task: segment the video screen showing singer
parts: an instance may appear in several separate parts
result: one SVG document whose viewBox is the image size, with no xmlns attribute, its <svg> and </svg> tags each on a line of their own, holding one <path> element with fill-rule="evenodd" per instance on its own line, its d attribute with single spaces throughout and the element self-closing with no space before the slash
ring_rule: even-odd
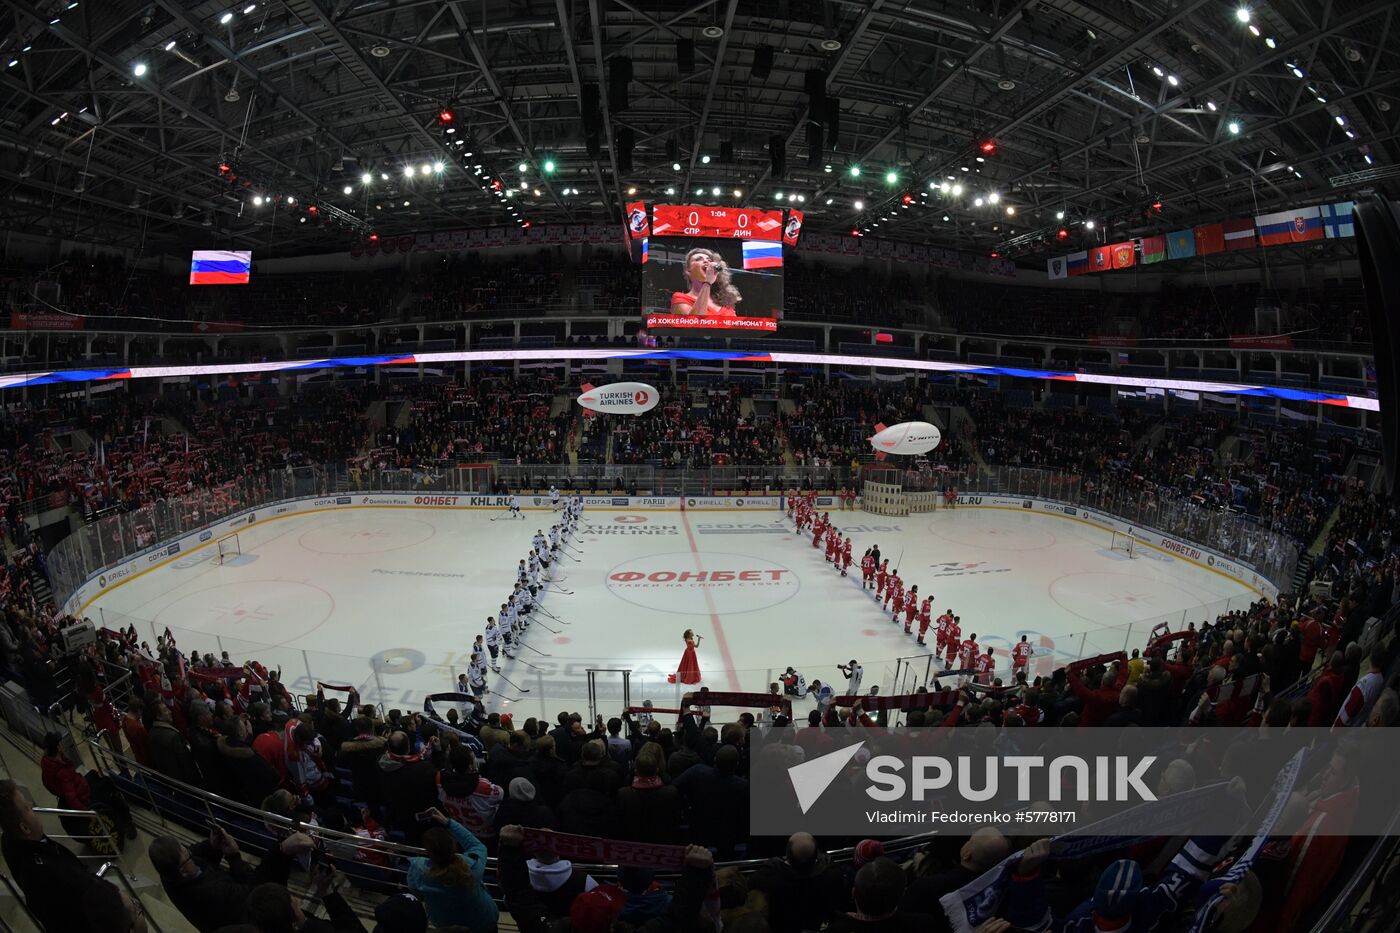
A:
<svg viewBox="0 0 1400 933">
<path fill-rule="evenodd" d="M 672 293 L 670 308 L 672 314 L 717 317 L 737 317 L 735 307 L 743 298 L 733 283 L 730 269 L 720 254 L 707 248 L 693 248 L 685 255 L 682 275 L 686 289 Z"/>
</svg>

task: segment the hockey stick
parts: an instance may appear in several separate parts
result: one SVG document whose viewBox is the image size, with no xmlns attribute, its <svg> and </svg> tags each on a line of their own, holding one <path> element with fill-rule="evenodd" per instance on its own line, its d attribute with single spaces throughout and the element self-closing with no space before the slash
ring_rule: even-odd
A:
<svg viewBox="0 0 1400 933">
<path fill-rule="evenodd" d="M 528 649 L 544 657 L 554 657 L 551 653 L 544 652 L 537 649 L 522 640 L 516 643 L 520 645 L 520 646 Z"/>
<path fill-rule="evenodd" d="M 549 618 L 556 623 L 564 625 L 570 625 L 572 623 L 544 610 L 540 610 Z"/>
<path fill-rule="evenodd" d="M 510 697 L 505 694 L 498 691 L 488 689 L 486 693 L 500 697 L 505 702 L 510 703 L 517 702 L 523 699 L 523 697 Z"/>
<path fill-rule="evenodd" d="M 549 632 L 553 634 L 559 634 L 560 630 L 552 627 L 546 624 L 541 620 L 536 620 L 539 625 L 544 629 Z"/>
<path fill-rule="evenodd" d="M 502 675 L 496 674 L 497 678 L 503 681 L 522 693 L 529 693 L 531 688 L 520 686 Z"/>
<path fill-rule="evenodd" d="M 547 586 L 544 591 L 547 593 L 558 593 L 562 595 L 574 595 L 574 591 L 559 587 L 554 588 L 552 589 Z"/>
<path fill-rule="evenodd" d="M 522 664 L 532 669 L 537 671 L 541 671 L 542 669 L 535 665 L 523 659 L 519 658 L 514 658 L 514 662 Z"/>
<path fill-rule="evenodd" d="M 510 513 L 508 509 L 507 509 L 489 519 L 493 522 L 499 519 L 505 517 Z"/>
</svg>

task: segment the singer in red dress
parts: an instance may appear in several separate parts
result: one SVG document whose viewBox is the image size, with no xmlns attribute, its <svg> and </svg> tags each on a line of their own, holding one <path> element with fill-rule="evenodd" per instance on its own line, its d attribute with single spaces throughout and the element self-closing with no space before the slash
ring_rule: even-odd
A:
<svg viewBox="0 0 1400 933">
<path fill-rule="evenodd" d="M 687 290 L 672 293 L 671 314 L 684 315 L 730 317 L 738 316 L 734 306 L 743 299 L 732 283 L 729 267 L 717 252 L 704 248 L 694 248 L 687 253 L 684 264 L 684 274 Z"/>
<path fill-rule="evenodd" d="M 686 647 L 676 673 L 668 676 L 668 683 L 676 683 L 678 679 L 682 684 L 695 684 L 701 682 L 701 674 L 698 664 L 696 652 L 701 636 L 696 635 L 693 630 L 687 629 L 683 636 Z"/>
</svg>

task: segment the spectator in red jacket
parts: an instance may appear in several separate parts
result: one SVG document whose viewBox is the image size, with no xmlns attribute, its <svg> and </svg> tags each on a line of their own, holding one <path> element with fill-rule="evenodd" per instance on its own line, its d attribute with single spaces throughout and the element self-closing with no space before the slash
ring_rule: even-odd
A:
<svg viewBox="0 0 1400 933">
<path fill-rule="evenodd" d="M 1347 687 L 1344 671 L 1345 661 L 1342 652 L 1334 652 L 1326 668 L 1313 685 L 1308 694 L 1311 710 L 1308 726 L 1313 727 L 1330 727 L 1333 723 L 1342 703 Z"/>
<path fill-rule="evenodd" d="M 86 780 L 61 750 L 61 733 L 51 731 L 44 737 L 45 753 L 40 760 L 43 786 L 58 799 L 59 808 L 78 810 L 90 809 L 91 790 Z"/>
<path fill-rule="evenodd" d="M 1101 674 L 1092 674 L 1086 679 L 1080 673 L 1090 665 L 1082 663 L 1070 665 L 1066 670 L 1067 680 L 1071 689 L 1083 704 L 1079 723 L 1081 727 L 1101 725 L 1118 707 L 1122 687 L 1126 684 L 1128 668 L 1123 657 L 1111 669 L 1103 669 Z M 1115 672 L 1110 680 L 1110 670 Z"/>
</svg>

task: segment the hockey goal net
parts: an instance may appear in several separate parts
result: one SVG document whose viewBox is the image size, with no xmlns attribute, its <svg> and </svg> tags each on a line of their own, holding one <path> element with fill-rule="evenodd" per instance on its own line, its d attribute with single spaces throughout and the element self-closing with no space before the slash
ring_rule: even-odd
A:
<svg viewBox="0 0 1400 933">
<path fill-rule="evenodd" d="M 241 555 L 241 549 L 238 533 L 233 533 L 220 538 L 216 542 L 216 562 L 222 564 Z"/>
<path fill-rule="evenodd" d="M 1111 551 L 1119 551 L 1124 553 L 1129 558 L 1136 558 L 1135 552 L 1136 544 L 1134 537 L 1129 533 L 1121 533 L 1116 531 L 1112 533 Z"/>
</svg>

